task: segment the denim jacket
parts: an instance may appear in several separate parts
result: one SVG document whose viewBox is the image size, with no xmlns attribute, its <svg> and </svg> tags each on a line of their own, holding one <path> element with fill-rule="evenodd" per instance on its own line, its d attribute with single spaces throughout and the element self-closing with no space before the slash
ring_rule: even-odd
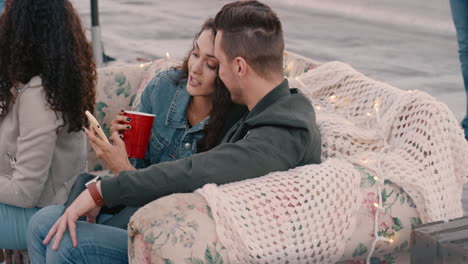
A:
<svg viewBox="0 0 468 264">
<path fill-rule="evenodd" d="M 197 152 L 197 142 L 203 137 L 204 133 L 203 129 L 209 118 L 207 117 L 199 123 L 192 127 L 189 126 L 186 116 L 186 111 L 191 97 L 186 90 L 186 78 L 178 81 L 182 73 L 181 69 L 169 69 L 158 74 L 149 82 L 142 93 L 140 111 L 156 115 L 154 121 L 149 145 L 144 160 L 132 160 L 133 165 L 137 168 L 143 168 L 156 163 L 175 160 L 189 156 Z"/>
</svg>

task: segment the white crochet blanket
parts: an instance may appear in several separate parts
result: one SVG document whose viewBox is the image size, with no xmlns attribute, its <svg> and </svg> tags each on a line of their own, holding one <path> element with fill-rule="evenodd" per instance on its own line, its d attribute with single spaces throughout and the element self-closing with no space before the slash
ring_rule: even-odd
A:
<svg viewBox="0 0 468 264">
<path fill-rule="evenodd" d="M 204 186 L 199 192 L 205 197 L 212 210 L 220 242 L 228 249 L 230 263 L 335 263 L 341 256 L 347 240 L 353 232 L 357 208 L 359 204 L 359 186 L 360 176 L 354 168 L 355 164 L 367 168 L 368 172 L 378 176 L 379 168 L 386 179 L 402 187 L 412 197 L 423 222 L 452 219 L 463 216 L 461 203 L 462 185 L 468 179 L 468 144 L 463 137 L 461 128 L 448 108 L 423 92 L 399 90 L 386 84 L 369 79 L 344 63 L 330 62 L 291 81 L 291 86 L 299 87 L 312 102 L 316 109 L 317 120 L 322 136 L 322 164 L 299 167 L 285 172 L 275 172 L 259 178 L 218 186 L 212 184 Z"/>
</svg>

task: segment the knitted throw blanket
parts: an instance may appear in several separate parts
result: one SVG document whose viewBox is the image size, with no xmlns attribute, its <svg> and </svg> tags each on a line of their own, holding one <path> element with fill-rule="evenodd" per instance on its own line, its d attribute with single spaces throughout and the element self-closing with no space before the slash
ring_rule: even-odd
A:
<svg viewBox="0 0 468 264">
<path fill-rule="evenodd" d="M 285 172 L 275 172 L 259 178 L 218 186 L 212 184 L 204 186 L 199 192 L 205 197 L 213 213 L 220 242 L 227 247 L 230 263 L 335 263 L 341 256 L 347 240 L 353 232 L 360 192 L 359 187 L 360 176 L 353 166 L 362 166 L 370 173 L 401 186 L 412 197 L 423 222 L 453 219 L 463 215 L 461 202 L 462 186 L 468 180 L 468 145 L 463 136 L 460 126 L 448 108 L 426 93 L 415 91 L 404 91 L 370 79 L 343 63 L 330 61 L 290 82 L 291 86 L 299 87 L 316 108 L 316 115 L 322 138 L 322 164 L 299 167 Z"/>
</svg>

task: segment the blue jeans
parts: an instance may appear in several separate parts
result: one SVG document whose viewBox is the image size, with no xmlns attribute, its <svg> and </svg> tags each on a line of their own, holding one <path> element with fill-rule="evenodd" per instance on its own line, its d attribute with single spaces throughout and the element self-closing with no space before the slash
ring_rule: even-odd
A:
<svg viewBox="0 0 468 264">
<path fill-rule="evenodd" d="M 126 230 L 104 225 L 78 221 L 76 226 L 78 243 L 78 247 L 74 249 L 68 230 L 63 237 L 59 249 L 56 251 L 52 250 L 54 239 L 47 246 L 42 243 L 51 228 L 61 215 L 65 206 L 48 206 L 40 210 L 31 220 L 28 227 L 27 236 L 28 252 L 32 264 L 59 263 L 128 263 L 127 248 L 127 234 Z M 102 218 L 97 220 L 102 223 Z"/>
<path fill-rule="evenodd" d="M 1 15 L 3 8 L 5 0 L 0 0 L 0 15 Z"/>
<path fill-rule="evenodd" d="M 23 208 L 5 204 L 0 203 L 0 248 L 7 249 L 18 250 L 22 250 L 27 248 L 26 238 L 26 234 L 28 223 L 31 218 L 40 208 Z"/>
<path fill-rule="evenodd" d="M 465 132 L 465 137 L 468 141 L 468 0 L 450 0 L 450 4 L 454 23 L 456 29 L 459 51 L 459 59 L 461 64 L 461 68 L 463 77 L 465 90 L 467 98 L 467 110 L 466 115 L 462 122 L 463 127 Z"/>
</svg>

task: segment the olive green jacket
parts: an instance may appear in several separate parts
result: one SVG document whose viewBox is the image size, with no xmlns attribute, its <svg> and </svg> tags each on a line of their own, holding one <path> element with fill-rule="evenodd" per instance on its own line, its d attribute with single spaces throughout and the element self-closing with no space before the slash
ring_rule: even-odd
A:
<svg viewBox="0 0 468 264">
<path fill-rule="evenodd" d="M 156 164 L 144 169 L 133 171 L 123 171 L 118 176 L 102 180 L 101 186 L 103 198 L 107 206 L 112 207 L 118 205 L 141 206 L 161 197 L 174 193 L 191 192 L 209 183 L 222 184 L 258 177 L 274 171 L 284 171 L 299 166 L 315 163 L 320 163 L 321 147 L 320 134 L 316 123 L 314 110 L 307 98 L 295 89 L 289 89 L 287 79 L 268 94 L 227 132 L 220 145 L 207 152 L 196 154 L 186 158 L 175 161 Z"/>
</svg>

